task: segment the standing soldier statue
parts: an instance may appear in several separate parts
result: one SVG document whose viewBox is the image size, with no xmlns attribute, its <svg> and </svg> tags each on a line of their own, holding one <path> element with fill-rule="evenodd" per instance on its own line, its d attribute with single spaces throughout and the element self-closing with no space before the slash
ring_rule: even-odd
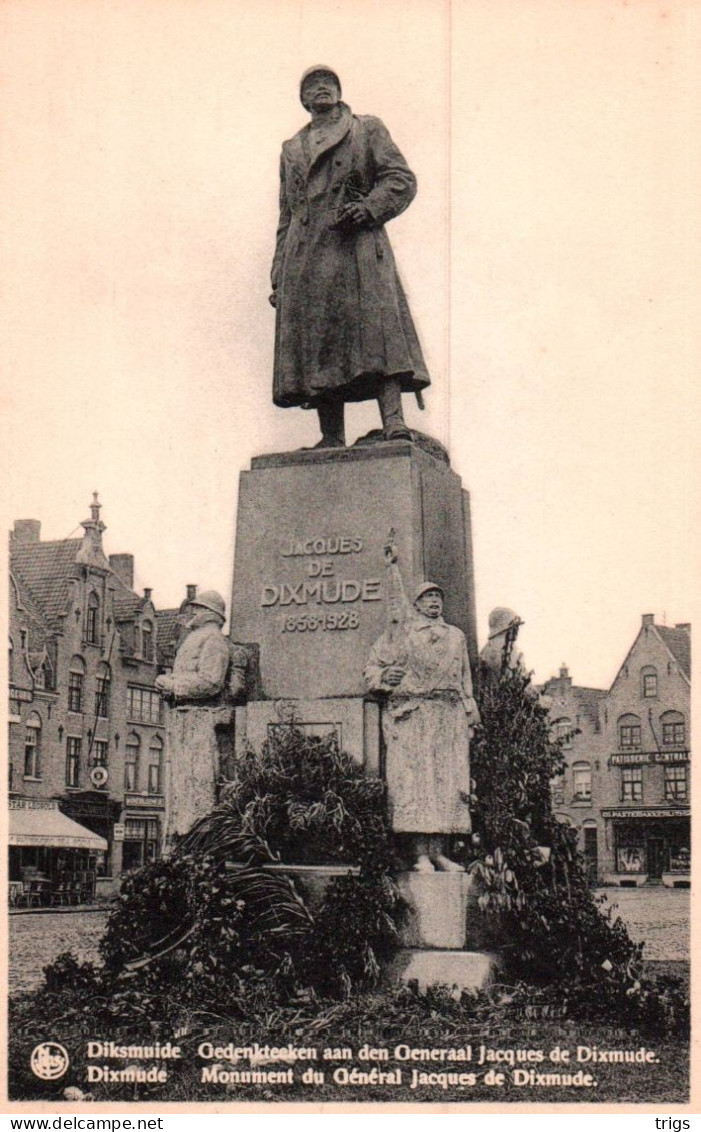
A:
<svg viewBox="0 0 701 1132">
<path fill-rule="evenodd" d="M 221 780 L 222 761 L 229 754 L 233 703 L 245 693 L 248 658 L 245 648 L 233 645 L 222 633 L 225 617 L 225 601 L 216 591 L 202 591 L 190 604 L 191 616 L 185 626 L 187 633 L 178 647 L 172 674 L 158 676 L 154 687 L 166 698 L 170 708 L 167 723 L 166 800 L 165 847 L 170 848 L 175 837 L 187 833 L 194 822 L 209 812 L 217 800 L 217 786 Z"/>
<path fill-rule="evenodd" d="M 388 628 L 373 646 L 364 674 L 368 690 L 387 693 L 383 714 L 383 730 L 386 747 L 386 775 L 392 829 L 408 836 L 414 871 L 461 871 L 462 867 L 447 856 L 449 835 L 469 833 L 471 826 L 469 807 L 470 782 L 469 747 L 471 731 L 480 718 L 474 698 L 465 636 L 459 628 L 445 623 L 442 616 L 443 590 L 433 582 L 423 582 L 416 588 L 411 605 L 405 595 L 391 533 L 385 550 L 390 598 Z"/>
<path fill-rule="evenodd" d="M 273 401 L 281 407 L 299 406 L 318 410 L 322 439 L 315 447 L 344 447 L 344 402 L 378 399 L 385 440 L 411 438 L 402 411 L 401 392 L 420 392 L 430 381 L 384 225 L 407 208 L 416 194 L 416 179 L 383 123 L 376 117 L 355 115 L 341 99 L 341 84 L 333 69 L 316 65 L 302 75 L 300 98 L 312 121 L 283 145 L 281 161 L 280 216 L 272 274 L 271 304 L 276 307 L 276 328 Z"/>
</svg>

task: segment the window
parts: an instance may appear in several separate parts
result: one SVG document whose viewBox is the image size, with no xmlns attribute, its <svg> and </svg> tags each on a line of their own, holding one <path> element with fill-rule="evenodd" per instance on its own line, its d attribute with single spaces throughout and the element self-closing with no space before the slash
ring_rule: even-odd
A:
<svg viewBox="0 0 701 1132">
<path fill-rule="evenodd" d="M 628 750 L 639 749 L 641 746 L 641 726 L 639 718 L 634 715 L 630 714 L 621 717 L 618 722 L 619 736 L 619 745 L 622 750 Z"/>
<path fill-rule="evenodd" d="M 124 785 L 125 791 L 138 792 L 140 740 L 136 734 L 132 733 L 129 737 L 127 741 L 125 753 L 125 774 Z"/>
<path fill-rule="evenodd" d="M 565 800 L 565 791 L 564 780 L 562 776 L 560 776 L 551 782 L 551 791 L 552 801 L 554 805 L 563 805 Z"/>
<path fill-rule="evenodd" d="M 92 754 L 93 765 L 98 766 L 106 766 L 108 758 L 108 742 L 105 740 L 94 740 Z"/>
<path fill-rule="evenodd" d="M 681 713 L 674 711 L 667 711 L 661 716 L 662 732 L 662 741 L 664 746 L 671 747 L 684 747 L 686 740 L 686 730 L 684 717 Z"/>
<path fill-rule="evenodd" d="M 99 643 L 99 600 L 95 594 L 91 593 L 88 598 L 86 617 L 86 639 L 87 643 L 95 644 Z"/>
<path fill-rule="evenodd" d="M 66 785 L 69 787 L 78 787 L 80 779 L 80 764 L 82 744 L 81 738 L 68 736 L 67 741 L 66 770 Z"/>
<path fill-rule="evenodd" d="M 37 713 L 33 712 L 28 718 L 26 724 L 24 754 L 24 778 L 40 779 L 41 720 Z"/>
<path fill-rule="evenodd" d="M 161 698 L 158 693 L 149 689 L 133 686 L 129 686 L 128 691 L 128 717 L 136 721 L 159 724 L 161 721 L 162 705 Z"/>
<path fill-rule="evenodd" d="M 79 657 L 73 657 L 70 665 L 68 687 L 68 711 L 79 713 L 82 712 L 84 676 L 85 672 L 85 666 L 83 660 Z"/>
<path fill-rule="evenodd" d="M 686 802 L 688 799 L 688 783 L 687 766 L 683 764 L 671 764 L 664 767 L 665 779 L 665 800 L 669 801 Z"/>
<path fill-rule="evenodd" d="M 635 767 L 626 767 L 622 768 L 622 790 L 621 797 L 623 801 L 641 801 L 643 796 L 642 767 L 637 766 Z"/>
<path fill-rule="evenodd" d="M 162 791 L 162 763 L 163 743 L 160 738 L 155 737 L 149 747 L 148 780 L 148 794 L 160 794 Z"/>
<path fill-rule="evenodd" d="M 573 767 L 574 799 L 580 801 L 590 801 L 592 794 L 591 766 L 587 763 L 576 763 Z"/>
<path fill-rule="evenodd" d="M 154 659 L 154 640 L 153 627 L 150 622 L 143 622 L 141 629 L 141 654 L 144 661 L 152 662 Z"/>
<path fill-rule="evenodd" d="M 556 738 L 562 741 L 562 749 L 571 749 L 572 745 L 572 733 L 573 729 L 571 719 L 564 717 L 556 721 L 555 728 Z"/>
<path fill-rule="evenodd" d="M 95 712 L 96 717 L 108 718 L 109 714 L 110 688 L 111 676 L 109 666 L 105 664 L 101 664 L 98 670 L 96 678 Z"/>
<path fill-rule="evenodd" d="M 641 670 L 642 694 L 643 698 L 653 698 L 658 696 L 658 679 L 656 670 L 651 667 L 646 667 Z"/>
<path fill-rule="evenodd" d="M 157 858 L 159 846 L 159 824 L 158 819 L 152 818 L 143 819 L 127 818 L 125 822 L 125 829 L 123 851 L 123 869 L 127 870 L 140 867 L 147 862 Z"/>
</svg>

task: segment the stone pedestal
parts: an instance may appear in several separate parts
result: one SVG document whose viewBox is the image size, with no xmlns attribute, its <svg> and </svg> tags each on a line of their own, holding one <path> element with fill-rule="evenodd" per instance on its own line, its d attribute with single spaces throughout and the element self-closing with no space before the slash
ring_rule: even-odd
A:
<svg viewBox="0 0 701 1132">
<path fill-rule="evenodd" d="M 255 642 L 259 647 L 260 679 L 246 709 L 237 710 L 237 742 L 260 746 L 268 727 L 292 718 L 311 731 L 338 729 L 341 745 L 372 773 L 377 773 L 380 740 L 376 706 L 365 701 L 362 674 L 371 646 L 386 628 L 384 545 L 389 529 L 394 527 L 407 588 L 428 577 L 445 588 L 445 620 L 463 629 L 473 665 L 477 659 L 469 501 L 459 479 L 446 462 L 407 440 L 336 450 L 315 450 L 256 457 L 240 479 L 231 621 L 236 641 Z"/>
<path fill-rule="evenodd" d="M 371 647 L 387 628 L 384 546 L 392 528 L 407 592 L 426 579 L 444 588 L 444 619 L 464 632 L 473 669 L 478 659 L 475 613 L 469 497 L 435 444 L 430 452 L 410 441 L 394 441 L 337 450 L 314 450 L 257 457 L 240 479 L 231 617 L 233 639 L 257 645 L 259 660 L 258 678 L 246 705 L 236 709 L 237 752 L 249 744 L 259 751 L 275 727 L 294 724 L 314 735 L 336 732 L 340 746 L 375 776 L 383 772 L 383 747 L 379 705 L 364 694 L 363 673 Z M 392 977 L 473 989 L 487 982 L 494 963 L 489 956 L 463 950 L 469 943 L 465 927 L 472 885 L 464 873 L 410 874 L 403 875 L 399 884 L 411 910 L 404 950 L 394 964 Z"/>
<path fill-rule="evenodd" d="M 385 977 L 390 982 L 416 982 L 422 994 L 429 986 L 440 985 L 459 991 L 480 991 L 493 982 L 497 966 L 496 956 L 487 952 L 480 952 L 452 950 L 401 950 L 386 970 Z"/>
<path fill-rule="evenodd" d="M 407 871 L 399 875 L 398 887 L 409 908 L 408 916 L 402 932 L 402 939 L 405 946 L 389 969 L 389 976 L 392 980 L 417 981 L 421 991 L 428 985 L 439 984 L 470 990 L 481 989 L 491 981 L 496 965 L 496 958 L 486 950 L 476 950 L 484 945 L 481 913 L 478 909 L 474 878 L 464 872 L 421 872 Z"/>
<path fill-rule="evenodd" d="M 404 943 L 410 947 L 446 949 L 462 949 L 466 943 L 466 911 L 468 895 L 472 887 L 472 879 L 464 872 L 428 872 L 422 873 L 410 871 L 399 874 L 398 887 L 410 910 L 403 936 Z"/>
<path fill-rule="evenodd" d="M 233 708 L 229 706 L 190 706 L 169 707 L 167 719 L 167 756 L 165 768 L 165 791 L 166 803 L 164 845 L 165 850 L 171 847 L 174 836 L 186 834 L 193 823 L 210 812 L 216 801 L 216 791 L 222 768 L 222 761 L 229 755 L 232 744 Z"/>
</svg>

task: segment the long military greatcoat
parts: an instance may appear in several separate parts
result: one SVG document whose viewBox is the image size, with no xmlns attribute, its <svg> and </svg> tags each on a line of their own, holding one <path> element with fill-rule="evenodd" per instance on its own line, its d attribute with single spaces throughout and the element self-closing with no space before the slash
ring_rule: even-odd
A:
<svg viewBox="0 0 701 1132">
<path fill-rule="evenodd" d="M 368 689 L 389 693 L 383 712 L 383 731 L 386 747 L 386 775 L 392 827 L 397 832 L 450 834 L 469 832 L 471 825 L 468 799 L 470 792 L 469 746 L 471 725 L 478 721 L 478 712 L 472 694 L 472 683 L 465 636 L 459 628 L 445 623 L 442 618 L 432 620 L 414 612 L 400 630 L 387 632 L 373 645 L 364 674 Z M 384 681 L 384 674 L 394 664 L 406 672 L 398 686 L 390 687 Z"/>
<path fill-rule="evenodd" d="M 271 279 L 277 296 L 273 402 L 279 405 L 313 407 L 325 398 L 337 396 L 344 400 L 363 400 L 377 395 L 378 381 L 387 376 L 399 376 L 403 391 L 419 391 L 430 381 L 384 225 L 410 205 L 416 191 L 416 179 L 380 119 L 371 116 L 354 116 L 343 102 L 331 123 L 308 125 L 283 145 L 281 161 L 280 221 Z M 340 206 L 360 199 L 371 217 L 369 225 L 355 230 L 336 226 Z"/>
</svg>

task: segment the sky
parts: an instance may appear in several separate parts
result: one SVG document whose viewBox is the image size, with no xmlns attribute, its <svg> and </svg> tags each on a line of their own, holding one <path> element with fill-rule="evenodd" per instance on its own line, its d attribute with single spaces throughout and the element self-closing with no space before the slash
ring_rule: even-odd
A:
<svg viewBox="0 0 701 1132">
<path fill-rule="evenodd" d="M 698 221 L 701 0 L 452 0 L 274 0 L 5 0 L 0 16 L 5 94 L 1 110 L 4 277 L 12 282 L 2 298 L 5 519 L 38 518 L 44 539 L 79 533 L 94 489 L 100 492 L 106 551 L 135 554 L 137 587 L 151 586 L 158 607 L 178 605 L 190 581 L 230 596 L 238 477 L 254 455 L 315 443 L 316 414 L 273 408 L 271 397 L 274 314 L 266 299 L 277 218 L 279 145 L 307 121 L 298 99 L 299 76 L 313 62 L 334 66 L 353 111 L 381 116 L 419 179 L 417 200 L 387 228 L 433 380 L 424 414 L 406 397 L 408 423 L 448 444 L 453 465 L 471 494 L 479 636 L 485 641 L 489 609 L 509 605 L 525 620 L 519 644 L 540 681 L 566 662 L 576 683 L 608 687 L 647 612 L 668 624 L 690 620 L 699 560 L 692 533 L 698 509 Z M 350 440 L 379 424 L 374 402 L 346 409 Z"/>
</svg>

